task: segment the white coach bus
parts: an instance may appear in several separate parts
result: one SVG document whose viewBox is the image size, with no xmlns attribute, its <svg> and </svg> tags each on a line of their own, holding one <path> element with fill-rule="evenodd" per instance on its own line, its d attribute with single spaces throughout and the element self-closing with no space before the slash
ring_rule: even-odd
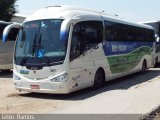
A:
<svg viewBox="0 0 160 120">
<path fill-rule="evenodd" d="M 155 31 L 155 35 L 156 39 L 155 44 L 155 48 L 154 46 L 155 50 L 154 59 L 153 60 L 155 64 L 155 66 L 160 63 L 160 37 L 159 39 L 160 35 L 160 21 L 149 21 L 147 22 L 142 22 L 145 24 L 149 25 L 153 27 Z"/>
<path fill-rule="evenodd" d="M 13 54 L 15 42 L 18 31 L 18 29 L 12 29 L 8 37 L 7 43 L 5 44 L 3 44 L 2 40 L 2 36 L 4 28 L 9 25 L 13 23 L 8 22 L 0 21 L 0 69 L 1 71 L 8 70 L 12 69 L 13 67 Z"/>
<path fill-rule="evenodd" d="M 153 42 L 155 41 L 153 28 L 149 26 L 125 21 L 106 15 L 103 13 L 98 12 L 81 8 L 66 6 L 51 6 L 39 10 L 29 17 L 28 16 L 22 25 L 14 24 L 6 27 L 3 36 L 4 43 L 11 28 L 19 28 L 20 30 L 16 42 L 14 54 L 14 61 L 13 78 L 15 87 L 17 90 L 24 91 L 46 93 L 65 94 L 82 89 L 87 87 L 94 86 L 95 88 L 99 88 L 104 85 L 105 81 L 107 81 L 137 72 L 145 70 L 152 66 Z"/>
</svg>

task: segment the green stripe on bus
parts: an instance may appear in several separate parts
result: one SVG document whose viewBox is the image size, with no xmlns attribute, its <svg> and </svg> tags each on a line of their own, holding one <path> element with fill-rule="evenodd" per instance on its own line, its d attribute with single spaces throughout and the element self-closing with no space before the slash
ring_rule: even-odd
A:
<svg viewBox="0 0 160 120">
<path fill-rule="evenodd" d="M 121 55 L 111 56 L 107 57 L 109 64 L 110 65 L 112 74 L 121 73 L 129 71 L 135 68 L 139 63 L 145 54 L 146 55 L 151 55 L 151 54 L 153 50 L 152 48 L 148 47 L 142 47 L 140 48 L 139 48 L 133 52 L 127 54 Z"/>
</svg>

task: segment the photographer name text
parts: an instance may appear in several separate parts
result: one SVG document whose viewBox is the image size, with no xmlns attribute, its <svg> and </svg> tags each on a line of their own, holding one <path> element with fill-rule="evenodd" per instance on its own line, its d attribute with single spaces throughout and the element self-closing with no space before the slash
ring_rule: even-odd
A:
<svg viewBox="0 0 160 120">
<path fill-rule="evenodd" d="M 34 115 L 24 114 L 2 114 L 1 116 L 1 120 L 34 120 L 35 119 Z"/>
</svg>

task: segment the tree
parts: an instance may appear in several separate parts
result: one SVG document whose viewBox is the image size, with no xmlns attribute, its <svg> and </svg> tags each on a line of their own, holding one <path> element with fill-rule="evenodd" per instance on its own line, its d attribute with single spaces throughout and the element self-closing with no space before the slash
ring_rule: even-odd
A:
<svg viewBox="0 0 160 120">
<path fill-rule="evenodd" d="M 0 20 L 6 21 L 10 21 L 12 19 L 13 13 L 14 15 L 17 11 L 17 8 L 16 10 L 17 5 L 15 5 L 15 4 L 17 0 L 0 0 Z"/>
</svg>

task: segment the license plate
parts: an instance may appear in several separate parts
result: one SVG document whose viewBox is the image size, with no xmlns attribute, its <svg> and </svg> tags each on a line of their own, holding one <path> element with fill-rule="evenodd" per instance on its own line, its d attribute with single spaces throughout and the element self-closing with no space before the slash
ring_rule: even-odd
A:
<svg viewBox="0 0 160 120">
<path fill-rule="evenodd" d="M 35 90 L 39 89 L 39 85 L 31 85 L 31 89 L 37 89 Z"/>
</svg>

